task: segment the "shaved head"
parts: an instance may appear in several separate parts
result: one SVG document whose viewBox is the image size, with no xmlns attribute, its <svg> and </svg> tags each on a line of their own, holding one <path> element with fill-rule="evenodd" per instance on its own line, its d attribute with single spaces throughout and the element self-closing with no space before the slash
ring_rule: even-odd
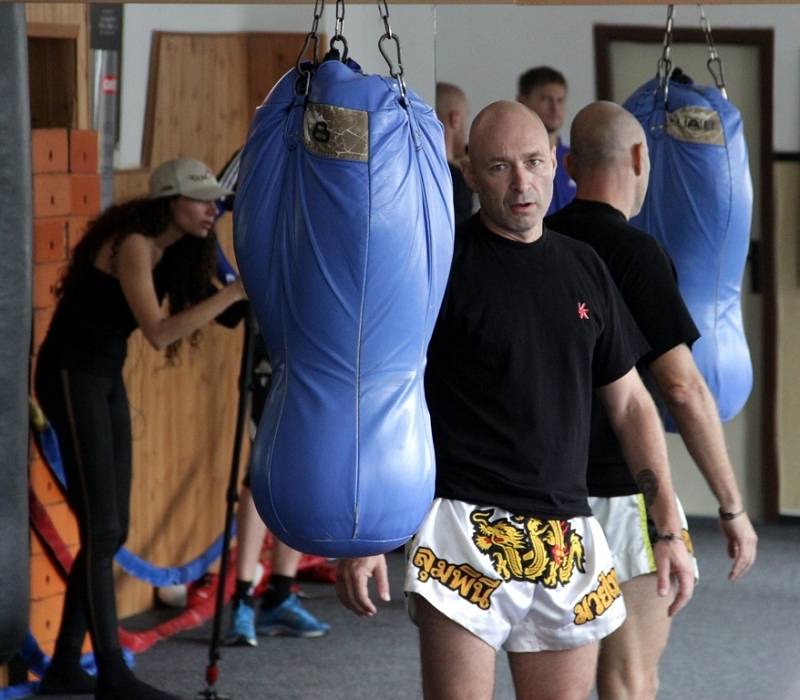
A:
<svg viewBox="0 0 800 700">
<path fill-rule="evenodd" d="M 470 158 L 473 162 L 480 158 L 490 157 L 495 154 L 490 152 L 495 148 L 502 135 L 510 130 L 523 129 L 530 132 L 533 139 L 543 136 L 548 141 L 547 130 L 538 115 L 520 103 L 512 101 L 498 101 L 489 105 L 479 112 L 473 121 L 469 132 Z"/>
<path fill-rule="evenodd" d="M 438 119 L 443 123 L 445 134 L 445 146 L 448 160 L 452 162 L 458 162 L 464 157 L 466 149 L 469 105 L 465 93 L 461 88 L 453 84 L 444 82 L 436 82 L 436 112 Z"/>
<path fill-rule="evenodd" d="M 640 124 L 632 114 L 617 104 L 606 101 L 599 101 L 586 106 L 577 114 L 572 123 L 570 138 L 570 150 L 577 177 L 582 171 L 611 168 L 628 158 L 632 145 L 646 142 L 645 134 Z"/>
<path fill-rule="evenodd" d="M 463 90 L 457 86 L 453 84 L 445 82 L 436 82 L 436 112 L 439 119 L 444 122 L 449 112 L 454 111 L 462 111 L 466 114 L 467 108 L 467 99 Z"/>
<path fill-rule="evenodd" d="M 636 215 L 644 202 L 649 181 L 650 165 L 646 133 L 633 115 L 622 107 L 612 102 L 600 101 L 590 104 L 582 109 L 573 120 L 571 130 L 570 153 L 567 157 L 568 170 L 577 184 L 577 198 L 601 201 L 611 204 L 629 218 Z"/>
</svg>

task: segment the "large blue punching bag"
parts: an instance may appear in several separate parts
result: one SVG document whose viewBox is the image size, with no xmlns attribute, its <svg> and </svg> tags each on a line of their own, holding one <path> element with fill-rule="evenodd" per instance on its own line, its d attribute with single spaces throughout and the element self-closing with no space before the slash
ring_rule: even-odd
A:
<svg viewBox="0 0 800 700">
<path fill-rule="evenodd" d="M 680 291 L 701 334 L 692 349 L 695 360 L 717 402 L 721 420 L 728 421 L 739 413 L 751 392 L 753 379 L 751 360 L 743 327 L 741 307 L 741 284 L 749 246 L 753 193 L 746 145 L 740 112 L 714 87 L 697 85 L 677 69 L 669 81 L 667 104 L 657 78 L 640 87 L 625 103 L 624 107 L 634 114 L 644 127 L 650 152 L 651 170 L 648 193 L 641 211 L 632 222 L 657 238 L 670 254 L 676 266 Z M 667 426 L 674 431 L 674 422 L 668 418 Z"/>
<path fill-rule="evenodd" d="M 423 379 L 427 348 L 448 277 L 453 245 L 452 185 L 444 149 L 443 130 L 432 109 L 410 91 L 403 99 L 396 80 L 362 73 L 353 61 L 326 60 L 315 69 L 307 96 L 297 93 L 299 73 L 291 70 L 276 84 L 255 116 L 241 159 L 234 213 L 235 249 L 241 275 L 273 363 L 272 386 L 254 444 L 250 470 L 254 500 L 261 516 L 275 535 L 296 550 L 324 556 L 361 556 L 393 550 L 413 535 L 432 502 L 435 472 L 429 417 L 424 399 Z"/>
</svg>

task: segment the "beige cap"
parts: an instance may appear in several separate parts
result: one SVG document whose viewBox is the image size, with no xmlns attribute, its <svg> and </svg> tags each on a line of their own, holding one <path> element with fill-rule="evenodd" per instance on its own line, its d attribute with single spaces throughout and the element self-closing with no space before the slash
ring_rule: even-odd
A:
<svg viewBox="0 0 800 700">
<path fill-rule="evenodd" d="M 209 168 L 201 162 L 190 158 L 179 158 L 164 163 L 154 170 L 150 177 L 150 198 L 168 197 L 178 195 L 198 200 L 211 201 L 233 194 L 233 192 L 221 186 L 216 178 Z"/>
</svg>

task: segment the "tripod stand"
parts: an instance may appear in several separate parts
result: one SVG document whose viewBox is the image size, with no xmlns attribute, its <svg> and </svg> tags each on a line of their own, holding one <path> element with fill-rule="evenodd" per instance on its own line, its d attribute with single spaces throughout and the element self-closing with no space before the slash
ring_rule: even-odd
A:
<svg viewBox="0 0 800 700">
<path fill-rule="evenodd" d="M 220 658 L 221 625 L 225 598 L 225 589 L 229 564 L 230 544 L 233 526 L 234 510 L 238 499 L 240 458 L 245 429 L 245 420 L 252 390 L 252 383 L 255 346 L 256 324 L 251 310 L 248 304 L 244 319 L 244 339 L 241 358 L 239 380 L 239 395 L 231 466 L 226 496 L 226 509 L 221 560 L 211 638 L 205 675 L 206 687 L 196 695 L 197 700 L 230 700 L 229 696 L 220 695 L 215 688 L 219 675 L 217 663 Z"/>
</svg>

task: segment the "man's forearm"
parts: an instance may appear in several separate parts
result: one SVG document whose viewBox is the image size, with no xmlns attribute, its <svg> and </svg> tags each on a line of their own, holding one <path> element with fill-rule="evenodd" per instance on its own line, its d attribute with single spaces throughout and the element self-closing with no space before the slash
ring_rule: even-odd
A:
<svg viewBox="0 0 800 700">
<path fill-rule="evenodd" d="M 662 533 L 668 532 L 677 533 L 682 528 L 676 504 L 675 495 L 667 462 L 655 459 L 655 454 L 638 440 L 630 449 L 626 449 L 623 439 L 621 440 L 626 461 L 639 489 L 643 495 L 648 513 L 654 522 L 658 531 Z"/>
<path fill-rule="evenodd" d="M 645 500 L 646 507 L 659 532 L 679 532 L 680 523 L 668 460 L 666 443 L 660 418 L 651 397 L 642 385 L 640 391 L 636 391 L 629 401 L 623 413 L 610 416 L 627 464 Z"/>
<path fill-rule="evenodd" d="M 667 396 L 667 403 L 688 451 L 700 470 L 723 511 L 738 512 L 744 508 L 740 491 L 726 447 L 722 425 L 719 419 L 716 404 L 702 377 L 687 391 L 683 401 L 670 401 Z"/>
</svg>

